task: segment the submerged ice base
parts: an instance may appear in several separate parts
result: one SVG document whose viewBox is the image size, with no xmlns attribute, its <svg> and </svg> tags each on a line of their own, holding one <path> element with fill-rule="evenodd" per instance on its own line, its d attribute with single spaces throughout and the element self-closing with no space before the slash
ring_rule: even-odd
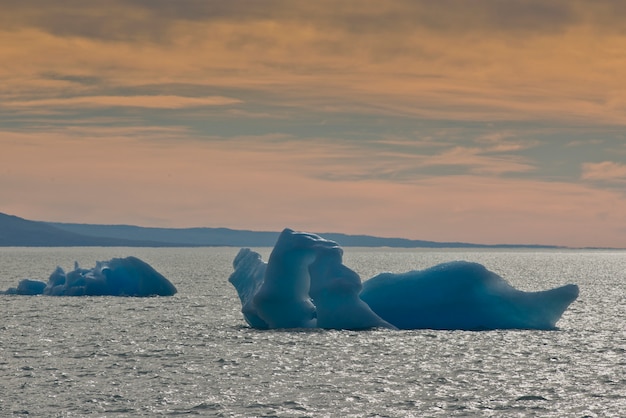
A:
<svg viewBox="0 0 626 418">
<path fill-rule="evenodd" d="M 553 329 L 565 310 L 578 297 L 578 286 L 571 284 L 544 291 L 526 292 L 515 289 L 501 277 L 479 264 L 462 261 L 441 264 L 425 270 L 397 274 L 382 273 L 362 283 L 358 274 L 342 263 L 343 250 L 334 242 L 313 234 L 285 229 L 280 235 L 267 263 L 262 260 L 259 254 L 247 248 L 242 248 L 233 263 L 234 271 L 229 278 L 239 295 L 245 320 L 252 328 L 265 329 L 289 328 L 364 329 L 377 328 L 410 329 L 482 330 L 499 329 Z"/>
</svg>

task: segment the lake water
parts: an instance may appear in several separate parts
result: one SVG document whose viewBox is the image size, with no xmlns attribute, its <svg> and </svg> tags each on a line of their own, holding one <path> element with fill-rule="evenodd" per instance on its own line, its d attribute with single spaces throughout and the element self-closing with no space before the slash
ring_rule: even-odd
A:
<svg viewBox="0 0 626 418">
<path fill-rule="evenodd" d="M 119 417 L 181 415 L 212 416 L 358 417 L 485 416 L 600 417 L 626 416 L 626 251 L 520 251 L 402 250 L 345 248 L 344 262 L 366 279 L 382 271 L 403 272 L 453 260 L 477 261 L 499 274 L 520 290 L 541 290 L 572 282 L 580 285 L 580 296 L 563 315 L 557 331 L 517 331 L 455 332 L 426 330 L 406 331 L 257 331 L 248 328 L 242 318 L 238 297 L 227 280 L 237 248 L 6 248 L 0 249 L 0 290 L 13 286 L 24 277 L 46 280 L 57 264 L 71 271 L 75 259 L 84 267 L 93 267 L 95 261 L 133 254 L 147 262 L 178 286 L 178 295 L 169 298 L 55 297 L 0 296 L 0 416 L 104 416 Z M 256 249 L 266 260 L 271 248 Z"/>
</svg>

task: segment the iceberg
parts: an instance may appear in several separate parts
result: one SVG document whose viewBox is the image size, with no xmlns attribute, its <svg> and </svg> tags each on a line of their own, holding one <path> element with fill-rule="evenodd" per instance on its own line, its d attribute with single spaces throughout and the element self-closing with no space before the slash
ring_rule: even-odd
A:
<svg viewBox="0 0 626 418">
<path fill-rule="evenodd" d="M 124 258 L 116 258 L 103 262 L 97 262 L 95 267 L 91 269 L 82 269 L 76 262 L 73 270 L 66 273 L 61 267 L 57 267 L 50 276 L 47 283 L 29 279 L 25 279 L 20 282 L 17 288 L 9 288 L 4 294 L 63 296 L 133 296 L 137 297 L 160 296 L 173 296 L 177 291 L 176 287 L 167 279 L 148 264 L 133 256 Z"/>
<path fill-rule="evenodd" d="M 316 327 L 316 311 L 309 294 L 310 284 L 309 266 L 315 261 L 319 252 L 326 248 L 339 247 L 336 243 L 322 238 L 313 234 L 285 229 L 280 235 L 267 263 L 263 280 L 252 297 L 251 303 L 258 316 L 267 324 L 268 328 L 305 328 Z"/>
<path fill-rule="evenodd" d="M 19 282 L 17 287 L 13 287 L 9 288 L 5 291 L 0 291 L 0 294 L 15 295 L 35 295 L 42 294 L 45 287 L 46 287 L 46 283 L 36 280 L 28 279 L 24 279 Z"/>
<path fill-rule="evenodd" d="M 303 232 L 296 232 L 287 228 L 280 235 L 267 263 L 262 260 L 259 254 L 247 248 L 242 248 L 233 261 L 234 271 L 228 280 L 235 287 L 242 305 L 241 310 L 245 320 L 251 327 L 259 329 L 295 328 L 362 329 L 379 327 L 396 328 L 378 316 L 358 297 L 362 285 L 359 275 L 341 263 L 343 251 L 337 243 L 314 234 Z"/>
<path fill-rule="evenodd" d="M 400 274 L 382 273 L 365 282 L 360 297 L 382 318 L 402 329 L 482 330 L 499 329 L 553 329 L 565 310 L 578 296 L 578 286 L 571 284 L 545 291 L 527 292 L 515 289 L 500 276 L 477 263 L 457 261 L 442 264 L 420 271 L 413 271 Z"/>
<path fill-rule="evenodd" d="M 327 329 L 337 329 L 358 330 L 376 328 L 383 328 L 396 329 L 396 327 L 380 317 L 359 297 L 362 287 L 360 276 L 342 263 L 343 250 L 339 247 L 332 247 L 320 251 L 317 258 L 309 267 L 311 284 L 309 293 L 316 308 L 317 327 Z"/>
<path fill-rule="evenodd" d="M 343 264 L 343 249 L 335 242 L 310 233 L 293 231 L 287 227 L 280 235 L 266 264 L 260 255 L 248 248 L 242 248 L 233 261 L 234 271 L 228 279 L 238 293 L 245 321 L 253 328 L 265 329 L 313 328 L 358 330 L 371 328 L 466 330 L 517 329 L 553 330 L 565 310 L 578 296 L 578 286 L 571 284 L 544 291 L 526 292 L 514 288 L 503 278 L 478 263 L 459 261 L 444 263 L 424 270 L 401 273 L 382 273 L 362 283 L 357 273 Z"/>
<path fill-rule="evenodd" d="M 229 276 L 229 281 L 236 289 L 242 305 L 242 313 L 246 322 L 253 328 L 264 329 L 269 329 L 268 324 L 260 317 L 252 300 L 254 296 L 263 282 L 267 265 L 261 258 L 259 254 L 247 248 L 242 248 L 234 259 L 233 264 L 234 272 Z"/>
</svg>

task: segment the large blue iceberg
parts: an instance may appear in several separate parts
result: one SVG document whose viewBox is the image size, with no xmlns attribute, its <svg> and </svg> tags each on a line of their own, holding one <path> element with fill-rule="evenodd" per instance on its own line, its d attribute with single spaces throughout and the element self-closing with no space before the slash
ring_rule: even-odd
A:
<svg viewBox="0 0 626 418">
<path fill-rule="evenodd" d="M 342 263 L 343 250 L 337 243 L 313 234 L 285 229 L 280 235 L 266 264 L 259 254 L 247 248 L 242 248 L 233 261 L 234 271 L 229 278 L 240 298 L 244 319 L 251 327 L 261 329 L 306 328 L 345 329 L 355 330 L 376 328 L 409 329 L 480 330 L 503 329 L 553 329 L 565 310 L 578 297 L 578 286 L 571 284 L 545 291 L 526 292 L 515 289 L 501 277 L 477 263 L 460 261 L 441 264 L 425 270 L 397 274 L 382 273 L 361 284 L 360 276 Z"/>
<path fill-rule="evenodd" d="M 148 264 L 133 256 L 124 258 L 114 258 L 108 261 L 97 262 L 95 267 L 90 269 L 80 268 L 76 262 L 73 270 L 66 273 L 61 267 L 57 267 L 46 282 L 28 279 L 21 280 L 16 288 L 10 288 L 3 294 L 63 296 L 128 296 L 141 297 L 174 295 L 177 291 L 176 287 L 167 279 Z"/>
<path fill-rule="evenodd" d="M 515 289 L 501 277 L 490 271 L 480 264 L 460 261 L 441 264 L 421 271 L 413 271 L 401 274 L 382 273 L 365 282 L 360 297 L 380 316 L 401 329 L 419 329 L 423 328 L 452 330 L 523 329 L 554 329 L 558 320 L 567 308 L 578 296 L 578 286 L 571 284 L 545 291 L 527 292 Z"/>
</svg>

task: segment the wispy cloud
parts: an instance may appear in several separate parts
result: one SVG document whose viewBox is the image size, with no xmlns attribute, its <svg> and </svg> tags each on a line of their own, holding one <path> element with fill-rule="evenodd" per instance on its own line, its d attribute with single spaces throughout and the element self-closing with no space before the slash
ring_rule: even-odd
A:
<svg viewBox="0 0 626 418">
<path fill-rule="evenodd" d="M 597 163 L 584 163 L 582 166 L 582 171 L 581 178 L 584 180 L 609 182 L 626 183 L 626 164 L 623 164 L 610 161 L 604 161 Z"/>
<path fill-rule="evenodd" d="M 11 101 L 0 104 L 1 107 L 24 108 L 31 108 L 48 107 L 52 108 L 65 107 L 135 107 L 159 109 L 178 109 L 192 107 L 215 106 L 220 106 L 237 104 L 241 103 L 241 100 L 225 97 L 218 96 L 208 97 L 188 97 L 165 95 L 155 95 L 153 96 L 84 96 L 65 98 L 43 99 L 19 101 Z"/>
<path fill-rule="evenodd" d="M 0 208 L 18 208 L 26 216 L 37 208 L 56 208 L 57 219 L 91 221 L 121 219 L 130 212 L 133 220 L 184 219 L 198 226 L 212 221 L 232 227 L 279 228 L 288 223 L 306 229 L 395 234 L 419 238 L 474 241 L 567 243 L 582 242 L 592 228 L 605 231 L 606 242 L 616 243 L 626 204 L 623 196 L 626 112 L 626 34 L 623 27 L 626 3 L 614 1 L 465 0 L 361 0 L 301 2 L 283 0 L 251 1 L 190 0 L 186 1 L 111 0 L 104 3 L 75 0 L 4 1 L 0 7 L 0 191 Z M 125 201 L 127 208 L 112 205 L 111 201 Z M 71 200 L 80 191 L 80 204 Z"/>
<path fill-rule="evenodd" d="M 245 89 L 247 94 L 263 92 L 269 105 L 300 106 L 316 112 L 335 111 L 370 114 L 402 114 L 414 117 L 447 120 L 540 120 L 595 124 L 601 123 L 626 124 L 626 82 L 619 76 L 626 63 L 622 53 L 626 43 L 617 18 L 624 7 L 615 2 L 544 2 L 510 1 L 505 6 L 499 1 L 486 0 L 477 2 L 445 1 L 440 3 L 403 1 L 377 2 L 316 2 L 312 4 L 274 1 L 266 2 L 185 2 L 175 7 L 161 2 L 115 1 L 104 6 L 66 1 L 42 3 L 40 8 L 12 3 L 2 19 L 4 40 L 0 48 L 1 60 L 12 65 L 0 68 L 0 77 L 17 92 L 27 95 L 35 85 L 39 92 L 56 96 L 71 79 L 45 80 L 45 74 L 72 74 L 85 80 L 98 80 L 110 89 L 175 81 L 213 87 Z M 281 97 L 278 104 L 269 97 Z"/>
<path fill-rule="evenodd" d="M 285 226 L 320 231 L 338 231 L 452 241 L 456 240 L 498 243 L 566 243 L 570 245 L 619 245 L 621 238 L 617 228 L 625 226 L 626 201 L 616 192 L 597 190 L 587 185 L 508 178 L 467 173 L 463 174 L 414 177 L 410 182 L 381 178 L 364 181 L 347 177 L 330 181 L 319 174 L 336 170 L 392 168 L 393 163 L 404 163 L 391 157 L 382 165 L 370 157 L 354 156 L 345 145 L 317 141 L 297 147 L 285 138 L 241 138 L 181 141 L 189 132 L 174 130 L 159 132 L 151 127 L 102 130 L 95 128 L 76 129 L 69 133 L 62 130 L 46 135 L 39 133 L 12 135 L 2 132 L 0 143 L 2 147 L 0 185 L 3 191 L 0 203 L 3 210 L 37 219 L 94 222 L 118 222 L 148 224 L 168 213 L 177 214 L 160 224 L 172 226 L 226 226 L 242 228 L 277 230 Z"/>
</svg>

